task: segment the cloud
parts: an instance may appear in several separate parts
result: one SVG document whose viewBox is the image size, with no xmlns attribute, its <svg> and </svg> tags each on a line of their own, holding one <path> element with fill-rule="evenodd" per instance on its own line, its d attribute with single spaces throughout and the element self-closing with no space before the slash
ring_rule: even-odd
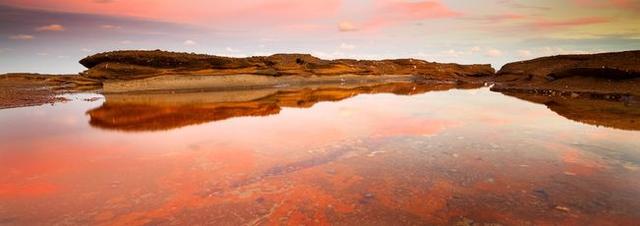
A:
<svg viewBox="0 0 640 226">
<path fill-rule="evenodd" d="M 239 50 L 231 48 L 232 47 L 227 47 L 224 49 L 228 52 L 235 53 L 235 52 L 239 52 Z"/>
<path fill-rule="evenodd" d="M 67 29 L 63 26 L 58 24 L 52 24 L 50 25 L 49 25 L 38 27 L 34 30 L 39 31 L 63 31 Z"/>
<path fill-rule="evenodd" d="M 476 46 L 462 50 L 455 49 L 451 49 L 440 51 L 436 53 L 431 53 L 419 52 L 413 55 L 415 55 L 419 57 L 426 58 L 426 57 L 431 58 L 456 58 L 470 56 L 482 51 L 483 48 Z"/>
<path fill-rule="evenodd" d="M 471 19 L 483 21 L 490 23 L 498 23 L 506 21 L 520 20 L 526 18 L 526 16 L 520 14 L 514 13 L 506 13 L 502 14 L 488 15 L 481 17 L 471 18 Z"/>
<path fill-rule="evenodd" d="M 459 51 L 452 49 L 444 51 L 441 52 L 441 54 L 445 56 L 452 57 L 458 57 L 469 53 L 464 51 Z"/>
<path fill-rule="evenodd" d="M 129 40 L 123 40 L 118 43 L 122 44 L 127 45 L 129 44 L 132 44 L 133 42 Z"/>
<path fill-rule="evenodd" d="M 297 31 L 310 32 L 315 31 L 326 30 L 327 26 L 326 25 L 318 24 L 305 23 L 301 24 L 290 24 L 282 27 L 285 28 L 291 31 Z"/>
<path fill-rule="evenodd" d="M 364 26 L 370 28 L 376 28 L 393 25 L 397 23 L 417 21 L 433 19 L 451 18 L 461 16 L 462 13 L 454 11 L 440 1 L 436 0 L 403 1 L 403 0 L 376 0 L 376 9 L 374 12 L 374 16 L 364 23 Z"/>
<path fill-rule="evenodd" d="M 163 0 L 150 1 L 146 0 L 1 0 L 3 4 L 27 8 L 35 8 L 56 11 L 90 14 L 99 14 L 115 16 L 130 16 L 135 15 L 135 17 L 168 22 L 194 24 L 220 28 L 235 28 L 247 26 L 282 26 L 294 22 L 299 23 L 335 17 L 340 11 L 344 0 L 240 0 L 236 1 L 220 0 L 195 0 L 191 1 Z"/>
<path fill-rule="evenodd" d="M 488 57 L 500 57 L 504 55 L 502 51 L 497 49 L 490 49 L 486 50 L 484 55 Z"/>
<path fill-rule="evenodd" d="M 517 9 L 529 9 L 544 10 L 548 10 L 552 9 L 550 7 L 531 5 L 524 4 L 514 1 L 516 0 L 501 0 L 497 2 L 499 3 L 497 4 L 505 5 L 505 6 Z"/>
<path fill-rule="evenodd" d="M 339 47 L 340 49 L 345 50 L 352 50 L 356 48 L 356 46 L 354 45 L 349 44 L 345 43 L 341 43 L 341 45 Z"/>
<path fill-rule="evenodd" d="M 570 27 L 598 24 L 611 22 L 609 18 L 599 17 L 582 17 L 584 18 L 579 18 L 564 20 L 553 20 L 541 19 L 534 21 L 531 25 L 536 28 L 543 29 L 565 28 Z"/>
<path fill-rule="evenodd" d="M 358 30 L 356 26 L 350 22 L 348 21 L 343 21 L 339 23 L 338 26 L 339 31 L 344 32 L 356 31 Z"/>
<path fill-rule="evenodd" d="M 105 25 L 101 25 L 100 28 L 103 29 L 111 30 L 116 29 L 121 29 L 121 27 L 119 26 L 107 24 L 103 24 Z"/>
<path fill-rule="evenodd" d="M 31 40 L 36 38 L 32 35 L 20 34 L 16 35 L 9 36 L 9 39 L 16 40 Z"/>
<path fill-rule="evenodd" d="M 410 1 L 388 0 L 384 0 L 382 4 L 383 6 L 378 12 L 389 19 L 408 20 L 416 20 L 440 18 L 453 17 L 461 15 L 461 13 L 453 11 L 441 2 L 436 0 L 428 1 Z"/>
<path fill-rule="evenodd" d="M 585 50 L 569 50 L 559 47 L 543 47 L 541 51 L 543 53 L 542 55 L 546 56 L 557 55 L 576 54 L 592 54 L 600 52 L 601 51 Z"/>
<path fill-rule="evenodd" d="M 634 0 L 573 0 L 574 4 L 575 4 L 580 7 L 599 8 L 615 8 L 625 10 L 633 10 L 635 11 L 640 10 L 640 1 Z"/>
<path fill-rule="evenodd" d="M 517 53 L 518 57 L 523 58 L 527 58 L 532 56 L 533 55 L 531 51 L 529 50 L 518 50 Z"/>
<path fill-rule="evenodd" d="M 183 43 L 183 45 L 188 45 L 188 46 L 192 45 L 196 45 L 197 43 L 195 41 L 191 40 L 185 40 Z"/>
</svg>

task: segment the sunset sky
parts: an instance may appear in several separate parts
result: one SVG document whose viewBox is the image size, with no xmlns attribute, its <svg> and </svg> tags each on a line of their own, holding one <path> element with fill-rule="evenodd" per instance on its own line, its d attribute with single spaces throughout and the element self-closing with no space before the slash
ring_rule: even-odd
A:
<svg viewBox="0 0 640 226">
<path fill-rule="evenodd" d="M 0 0 L 0 72 L 76 73 L 84 69 L 77 61 L 83 57 L 98 52 L 122 49 L 158 49 L 232 56 L 266 55 L 283 52 L 309 53 L 322 58 L 358 58 L 362 59 L 413 58 L 442 62 L 471 63 L 491 63 L 497 68 L 506 62 L 534 58 L 539 56 L 572 53 L 586 53 L 640 49 L 640 0 L 542 0 L 534 1 L 512 0 L 487 0 L 479 1 L 457 0 L 254 0 L 222 1 L 218 0 Z"/>
</svg>

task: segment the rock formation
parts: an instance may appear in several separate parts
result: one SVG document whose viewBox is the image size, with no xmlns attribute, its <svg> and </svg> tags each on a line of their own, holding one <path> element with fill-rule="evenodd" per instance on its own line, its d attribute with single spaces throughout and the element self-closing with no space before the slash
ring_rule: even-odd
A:
<svg viewBox="0 0 640 226">
<path fill-rule="evenodd" d="M 466 65 L 434 63 L 415 59 L 375 60 L 353 60 L 349 59 L 325 60 L 317 58 L 308 54 L 280 54 L 242 58 L 236 58 L 196 54 L 157 51 L 118 51 L 101 53 L 84 58 L 79 62 L 89 69 L 82 73 L 82 77 L 99 81 L 115 79 L 120 80 L 127 80 L 166 75 L 189 75 L 208 76 L 245 74 L 271 76 L 324 76 L 350 74 L 363 75 L 419 75 L 429 79 L 448 80 L 469 80 L 475 78 L 494 75 L 494 69 L 489 65 Z"/>
<path fill-rule="evenodd" d="M 471 65 L 443 64 L 414 59 L 378 60 L 353 60 L 349 59 L 323 60 L 307 54 L 280 54 L 242 58 L 237 58 L 195 54 L 157 51 L 116 51 L 97 54 L 85 58 L 80 61 L 88 70 L 75 75 L 56 76 L 52 75 L 18 74 L 0 76 L 0 87 L 8 87 L 0 95 L 0 107 L 8 107 L 55 102 L 55 93 L 94 90 L 102 93 L 169 90 L 233 90 L 298 86 L 302 87 L 312 84 L 394 83 L 400 81 L 427 81 L 482 84 L 487 82 L 496 84 L 491 90 L 506 93 L 521 93 L 548 96 L 587 96 L 611 100 L 627 96 L 640 96 L 640 51 L 632 51 L 586 55 L 566 55 L 546 57 L 506 64 L 496 75 L 490 65 Z M 29 101 L 30 96 L 40 96 L 37 101 Z"/>
<path fill-rule="evenodd" d="M 546 57 L 525 61 L 510 63 L 502 67 L 496 74 L 495 80 L 498 84 L 493 90 L 499 91 L 508 90 L 513 92 L 518 91 L 530 92 L 534 90 L 578 91 L 582 92 L 587 91 L 602 93 L 617 93 L 622 92 L 627 93 L 640 94 L 640 51 L 628 51 L 622 52 L 580 55 L 565 55 Z"/>
</svg>

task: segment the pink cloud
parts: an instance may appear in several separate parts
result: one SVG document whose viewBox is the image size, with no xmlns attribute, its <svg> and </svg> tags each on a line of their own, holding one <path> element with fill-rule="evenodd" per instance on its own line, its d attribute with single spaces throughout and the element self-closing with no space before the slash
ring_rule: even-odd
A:
<svg viewBox="0 0 640 226">
<path fill-rule="evenodd" d="M 63 26 L 58 24 L 50 24 L 52 25 L 48 25 L 39 27 L 36 28 L 36 31 L 63 31 L 67 29 Z"/>
<path fill-rule="evenodd" d="M 353 22 L 348 21 L 340 21 L 342 22 L 338 23 L 338 30 L 342 32 L 346 32 L 355 31 L 359 29 L 352 23 Z"/>
<path fill-rule="evenodd" d="M 364 27 L 371 28 L 378 28 L 404 22 L 420 21 L 422 20 L 433 19 L 450 18 L 462 15 L 462 13 L 454 11 L 440 1 L 436 0 L 411 1 L 393 0 L 378 0 L 375 4 L 374 16 L 371 19 L 364 23 Z"/>
<path fill-rule="evenodd" d="M 504 54 L 501 50 L 495 49 L 487 49 L 489 50 L 485 51 L 485 56 L 494 58 L 496 57 L 500 57 L 504 55 Z"/>
<path fill-rule="evenodd" d="M 122 27 L 116 25 L 104 24 L 105 25 L 101 25 L 100 28 L 103 29 L 111 30 L 114 29 L 121 29 Z"/>
<path fill-rule="evenodd" d="M 545 10 L 549 10 L 552 8 L 541 6 L 535 5 L 523 4 L 519 2 L 512 0 L 501 0 L 497 2 L 498 4 L 507 6 L 512 8 L 521 9 L 526 9 Z"/>
<path fill-rule="evenodd" d="M 299 22 L 330 17 L 337 14 L 343 0 L 306 1 L 292 0 L 238 0 L 234 1 L 216 0 L 192 0 L 187 3 L 176 0 L 157 0 L 153 1 L 143 0 L 113 1 L 103 1 L 99 4 L 95 1 L 79 0 L 7 0 L 3 3 L 15 6 L 59 11 L 104 14 L 120 16 L 132 16 L 174 22 L 216 26 L 234 26 L 240 24 L 273 25 L 283 25 L 294 21 Z"/>
<path fill-rule="evenodd" d="M 387 0 L 380 0 L 378 3 L 380 7 L 379 8 L 378 15 L 386 17 L 389 19 L 404 20 L 418 20 L 440 18 L 453 17 L 461 14 L 453 11 L 439 1 L 434 0 L 432 1 L 416 1 L 408 2 L 410 1 Z"/>
<path fill-rule="evenodd" d="M 292 23 L 284 25 L 280 28 L 282 28 L 287 31 L 310 32 L 323 31 L 332 30 L 333 26 L 328 25 L 324 24 L 310 23 Z"/>
<path fill-rule="evenodd" d="M 369 28 L 379 28 L 404 23 L 433 19 L 449 18 L 462 15 L 461 13 L 453 10 L 441 0 L 373 0 L 351 10 L 353 14 L 341 15 L 348 4 L 343 0 L 238 0 L 234 1 L 216 0 L 191 0 L 186 4 L 178 0 L 156 0 L 152 2 L 145 0 L 107 1 L 65 0 L 4 0 L 5 4 L 23 7 L 58 11 L 113 15 L 118 16 L 131 16 L 169 22 L 186 23 L 223 29 L 242 30 L 261 28 L 283 28 L 287 30 L 335 30 L 336 20 L 339 31 L 348 31 L 365 30 Z M 116 25 L 105 25 L 103 29 L 115 29 Z M 351 15 L 355 18 L 339 18 Z M 331 27 L 319 27 L 319 25 Z"/>
<path fill-rule="evenodd" d="M 486 16 L 480 19 L 486 20 L 488 22 L 494 23 L 506 21 L 517 20 L 524 19 L 527 17 L 525 16 L 520 14 L 512 13 L 504 13 L 506 14 L 502 14 L 492 15 Z"/>
<path fill-rule="evenodd" d="M 15 35 L 9 36 L 9 39 L 16 40 L 31 40 L 35 38 L 33 35 L 19 34 L 17 35 Z"/>
</svg>

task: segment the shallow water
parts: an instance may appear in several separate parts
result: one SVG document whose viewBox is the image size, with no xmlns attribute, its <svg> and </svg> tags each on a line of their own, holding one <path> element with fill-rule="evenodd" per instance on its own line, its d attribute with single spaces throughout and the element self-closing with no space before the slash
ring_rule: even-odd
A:
<svg viewBox="0 0 640 226">
<path fill-rule="evenodd" d="M 389 89 L 309 89 L 304 91 L 227 93 L 169 94 L 126 96 L 72 95 L 69 102 L 46 106 L 0 110 L 0 208 L 0 225 L 102 224 L 117 225 L 164 225 L 319 224 L 368 225 L 487 223 L 497 225 L 639 225 L 640 218 L 640 132 L 599 126 L 598 121 L 587 124 L 567 119 L 543 105 L 492 92 L 485 88 L 459 90 L 433 86 L 418 87 L 405 85 Z"/>
</svg>

